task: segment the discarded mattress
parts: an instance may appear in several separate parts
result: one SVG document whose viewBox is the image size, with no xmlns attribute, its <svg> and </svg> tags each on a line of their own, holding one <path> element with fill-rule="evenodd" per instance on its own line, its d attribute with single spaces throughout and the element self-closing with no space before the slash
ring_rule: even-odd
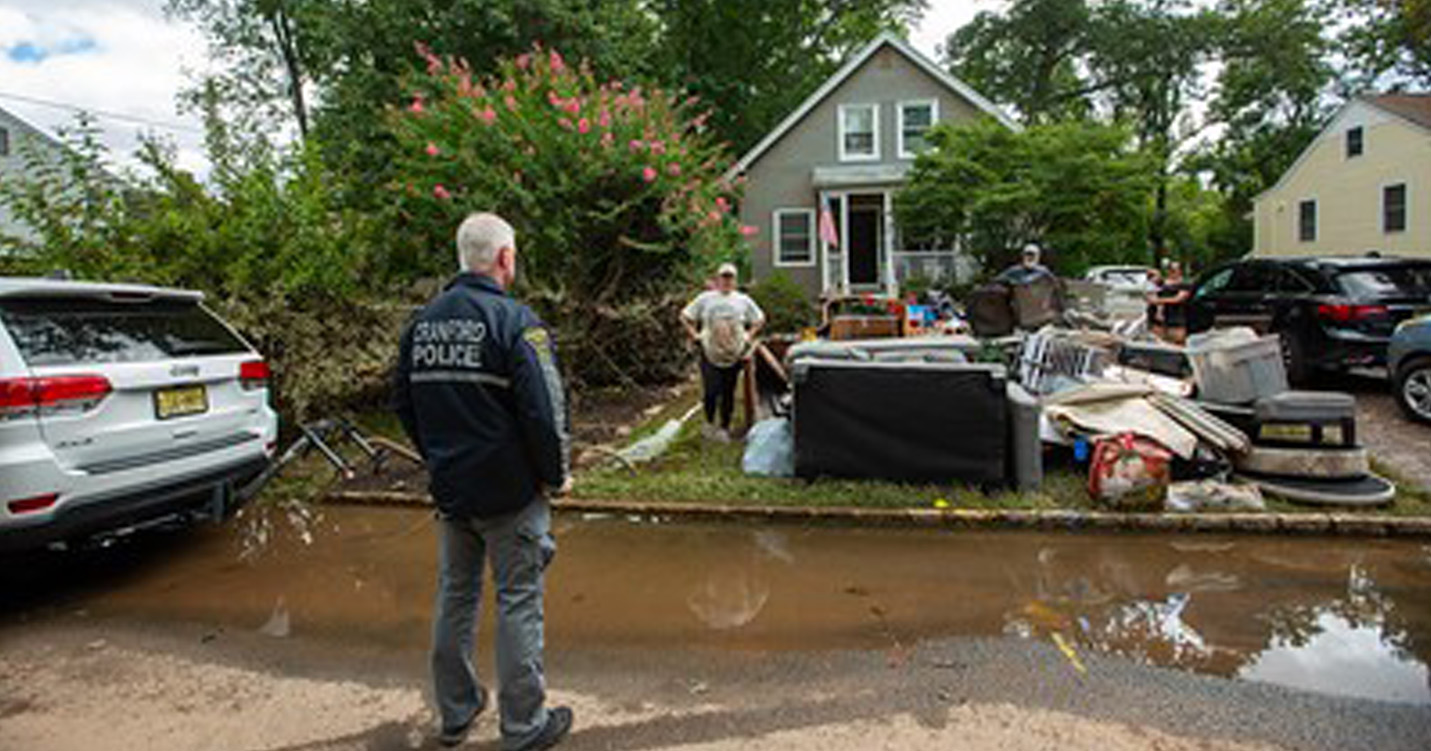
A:
<svg viewBox="0 0 1431 751">
<path fill-rule="evenodd" d="M 1396 493 L 1396 486 L 1387 479 L 1374 474 L 1368 474 L 1356 479 L 1335 480 L 1265 476 L 1248 472 L 1240 472 L 1237 478 L 1257 485 L 1265 492 L 1299 503 L 1338 506 L 1363 506 L 1382 505 L 1392 501 Z"/>
<path fill-rule="evenodd" d="M 1004 484 L 1010 472 L 1009 408 L 1004 367 L 993 365 L 832 361 L 805 359 L 796 361 L 793 372 L 794 389 L 795 473 L 802 478 L 830 477 L 882 479 L 913 482 L 968 482 L 989 485 Z"/>
<path fill-rule="evenodd" d="M 1112 435 L 1129 432 L 1153 439 L 1184 459 L 1191 458 L 1198 442 L 1197 435 L 1155 406 L 1147 397 L 1154 392 L 1148 387 L 1103 383 L 1093 383 L 1044 398 L 1044 411 L 1050 419 L 1096 435 Z"/>
</svg>

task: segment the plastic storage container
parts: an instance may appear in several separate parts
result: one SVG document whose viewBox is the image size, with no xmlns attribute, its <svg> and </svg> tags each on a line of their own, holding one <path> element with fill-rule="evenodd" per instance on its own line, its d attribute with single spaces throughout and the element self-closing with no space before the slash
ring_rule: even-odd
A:
<svg viewBox="0 0 1431 751">
<path fill-rule="evenodd" d="M 1191 364 L 1200 400 L 1234 404 L 1243 404 L 1287 391 L 1288 385 L 1278 335 L 1259 337 L 1248 328 L 1210 332 L 1190 337 L 1186 351 Z"/>
</svg>

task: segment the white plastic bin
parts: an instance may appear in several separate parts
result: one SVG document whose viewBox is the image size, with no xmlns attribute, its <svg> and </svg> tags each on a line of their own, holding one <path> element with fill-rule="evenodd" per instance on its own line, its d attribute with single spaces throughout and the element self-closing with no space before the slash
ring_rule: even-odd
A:
<svg viewBox="0 0 1431 751">
<path fill-rule="evenodd" d="M 1247 404 L 1259 398 L 1286 392 L 1289 388 L 1282 356 L 1279 337 L 1275 334 L 1259 337 L 1249 328 L 1210 331 L 1189 338 L 1187 349 L 1200 399 L 1225 404 Z"/>
</svg>

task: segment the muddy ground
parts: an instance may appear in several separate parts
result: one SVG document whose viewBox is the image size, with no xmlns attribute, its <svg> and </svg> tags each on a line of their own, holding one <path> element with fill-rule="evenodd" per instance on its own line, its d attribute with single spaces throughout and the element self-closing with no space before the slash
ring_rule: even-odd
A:
<svg viewBox="0 0 1431 751">
<path fill-rule="evenodd" d="M 1431 548 L 1405 541 L 1009 533 L 691 525 L 560 515 L 547 611 L 551 699 L 576 706 L 580 723 L 569 749 L 1108 749 L 1364 749 L 1420 751 L 1431 734 L 1431 674 L 1427 674 Z M 98 748 L 343 750 L 432 748 L 425 656 L 433 590 L 435 546 L 431 515 L 416 510 L 343 508 L 306 520 L 292 518 L 147 536 L 76 556 L 48 556 L 0 567 L 0 748 L 45 751 Z M 489 717 L 480 726 L 471 748 L 495 749 L 496 728 Z M 483 675 L 491 676 L 490 612 L 478 647 Z"/>
</svg>

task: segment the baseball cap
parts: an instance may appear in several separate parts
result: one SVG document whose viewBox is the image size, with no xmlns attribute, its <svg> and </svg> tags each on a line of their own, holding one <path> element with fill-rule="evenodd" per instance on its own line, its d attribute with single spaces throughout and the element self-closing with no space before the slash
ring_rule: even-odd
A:
<svg viewBox="0 0 1431 751">
<path fill-rule="evenodd" d="M 732 263 L 727 262 L 720 265 L 717 270 L 717 276 L 730 276 L 734 277 L 738 275 L 737 267 Z"/>
</svg>

